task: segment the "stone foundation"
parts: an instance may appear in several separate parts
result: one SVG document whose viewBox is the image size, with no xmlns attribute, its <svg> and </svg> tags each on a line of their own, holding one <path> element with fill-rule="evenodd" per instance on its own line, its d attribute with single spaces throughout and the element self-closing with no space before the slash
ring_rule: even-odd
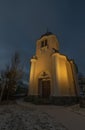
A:
<svg viewBox="0 0 85 130">
<path fill-rule="evenodd" d="M 80 103 L 80 107 L 85 108 L 85 95 L 84 97 L 80 97 L 79 101 Z"/>
<path fill-rule="evenodd" d="M 52 104 L 59 105 L 71 105 L 79 103 L 79 97 L 70 96 L 72 97 L 65 96 L 61 96 L 63 97 L 51 97 L 51 100 Z"/>
<path fill-rule="evenodd" d="M 25 98 L 25 101 L 34 103 L 35 104 L 46 104 L 59 105 L 73 105 L 79 103 L 79 97 L 73 97 L 75 96 L 67 97 L 69 96 L 56 97 L 42 98 L 38 96 L 29 96 Z"/>
</svg>

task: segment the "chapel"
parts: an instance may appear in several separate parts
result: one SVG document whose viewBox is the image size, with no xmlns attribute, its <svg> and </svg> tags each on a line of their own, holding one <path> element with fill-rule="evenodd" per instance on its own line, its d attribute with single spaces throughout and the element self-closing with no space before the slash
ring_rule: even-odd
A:
<svg viewBox="0 0 85 130">
<path fill-rule="evenodd" d="M 35 96 L 44 98 L 57 97 L 74 97 L 79 96 L 78 82 L 77 73 L 77 68 L 75 63 L 74 60 L 70 59 L 65 55 L 60 53 L 59 50 L 59 45 L 58 38 L 53 33 L 49 32 L 48 32 L 44 34 L 37 40 L 36 45 L 36 51 L 35 55 L 31 58 L 30 74 L 29 85 L 29 90 L 28 95 L 36 97 Z"/>
</svg>

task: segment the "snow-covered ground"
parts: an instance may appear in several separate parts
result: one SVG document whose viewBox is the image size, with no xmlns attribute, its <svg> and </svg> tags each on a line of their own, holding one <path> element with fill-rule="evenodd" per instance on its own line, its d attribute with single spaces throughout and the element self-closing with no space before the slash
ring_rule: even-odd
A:
<svg viewBox="0 0 85 130">
<path fill-rule="evenodd" d="M 82 109 L 77 105 L 69 107 L 45 105 L 35 105 L 28 103 L 21 101 L 23 100 L 18 100 L 17 103 L 13 104 L 5 105 L 0 105 L 0 130 L 85 130 L 85 109 Z"/>
<path fill-rule="evenodd" d="M 13 104 L 11 105 L 1 105 L 0 108 L 0 130 L 67 130 L 64 125 L 59 122 L 56 122 L 51 116 L 44 112 L 42 112 L 42 111 L 31 106 L 27 107 L 26 107 L 22 105 Z"/>
<path fill-rule="evenodd" d="M 79 114 L 85 117 L 85 108 L 81 108 L 79 104 L 78 104 L 76 105 L 75 105 L 68 107 L 68 111 L 69 110 L 77 114 Z"/>
</svg>

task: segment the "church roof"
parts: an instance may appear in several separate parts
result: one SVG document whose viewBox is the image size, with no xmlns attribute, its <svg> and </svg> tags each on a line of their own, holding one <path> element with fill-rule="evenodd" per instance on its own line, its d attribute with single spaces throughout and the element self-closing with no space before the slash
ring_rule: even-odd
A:
<svg viewBox="0 0 85 130">
<path fill-rule="evenodd" d="M 53 35 L 53 33 L 51 32 L 46 32 L 45 34 L 41 35 L 40 39 L 41 38 L 45 36 Z"/>
</svg>

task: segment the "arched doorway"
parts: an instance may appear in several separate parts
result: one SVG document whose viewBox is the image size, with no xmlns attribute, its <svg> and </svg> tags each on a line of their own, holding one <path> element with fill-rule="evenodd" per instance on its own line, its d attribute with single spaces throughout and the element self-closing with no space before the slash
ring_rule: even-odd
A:
<svg viewBox="0 0 85 130">
<path fill-rule="evenodd" d="M 49 98 L 51 93 L 51 83 L 49 75 L 45 72 L 42 72 L 38 80 L 38 95 L 43 98 Z"/>
</svg>

